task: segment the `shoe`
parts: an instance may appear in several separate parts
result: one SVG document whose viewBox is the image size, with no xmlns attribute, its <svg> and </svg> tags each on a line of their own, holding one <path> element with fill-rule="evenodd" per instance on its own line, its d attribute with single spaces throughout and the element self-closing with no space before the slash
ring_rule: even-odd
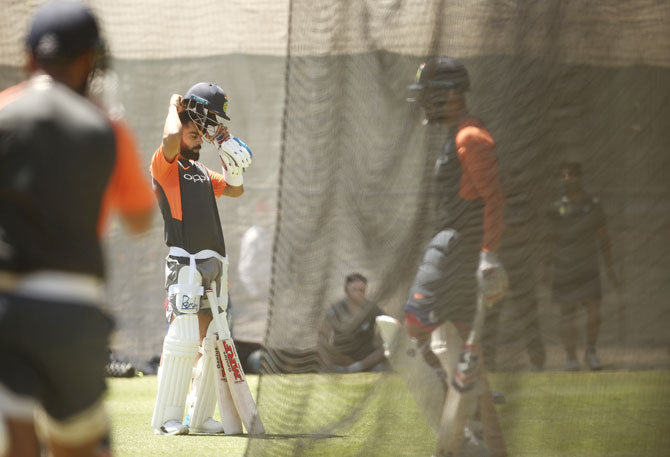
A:
<svg viewBox="0 0 670 457">
<path fill-rule="evenodd" d="M 189 433 L 189 428 L 178 420 L 167 420 L 159 429 L 154 429 L 154 434 L 165 435 L 185 435 Z"/>
<path fill-rule="evenodd" d="M 579 361 L 575 358 L 569 358 L 566 364 L 565 369 L 567 371 L 572 371 L 572 372 L 580 370 L 580 366 Z"/>
<path fill-rule="evenodd" d="M 601 362 L 596 354 L 595 349 L 587 349 L 584 356 L 584 361 L 592 371 L 597 371 L 602 369 Z"/>
<path fill-rule="evenodd" d="M 210 417 L 204 421 L 201 425 L 196 428 L 191 426 L 190 430 L 191 432 L 204 433 L 223 433 L 224 429 L 223 424 L 215 420 Z"/>
</svg>

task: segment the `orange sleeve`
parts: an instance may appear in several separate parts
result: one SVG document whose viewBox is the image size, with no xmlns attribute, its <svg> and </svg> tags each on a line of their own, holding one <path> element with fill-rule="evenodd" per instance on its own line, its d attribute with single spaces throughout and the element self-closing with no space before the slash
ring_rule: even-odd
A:
<svg viewBox="0 0 670 457">
<path fill-rule="evenodd" d="M 176 158 L 171 163 L 167 160 L 163 152 L 163 145 L 161 144 L 152 157 L 150 168 L 152 177 L 160 182 L 170 178 L 170 175 L 178 174 L 178 166 Z"/>
<path fill-rule="evenodd" d="M 503 227 L 504 200 L 498 176 L 498 170 L 495 152 L 495 143 L 489 132 L 479 125 L 468 125 L 460 129 L 456 137 L 456 146 L 463 169 L 460 191 L 460 196 L 465 199 L 472 200 L 482 198 L 485 204 L 484 215 L 484 233 L 482 249 L 497 252 L 499 248 Z"/>
<path fill-rule="evenodd" d="M 177 158 L 171 162 L 167 160 L 163 152 L 162 144 L 155 152 L 152 157 L 150 170 L 151 174 L 154 179 L 162 189 L 163 193 L 167 199 L 170 209 L 172 217 L 178 220 L 182 220 L 181 192 L 179 178 L 179 167 Z"/>
<path fill-rule="evenodd" d="M 102 233 L 108 215 L 113 211 L 118 211 L 123 214 L 133 214 L 151 211 L 155 204 L 155 200 L 148 177 L 142 170 L 135 141 L 128 127 L 123 122 L 113 121 L 112 125 L 116 139 L 116 161 L 104 197 L 98 228 L 98 232 Z"/>
<path fill-rule="evenodd" d="M 227 184 L 222 174 L 213 171 L 208 168 L 207 170 L 209 174 L 212 184 L 214 193 L 216 197 L 220 197 L 223 193 L 227 185 Z"/>
</svg>

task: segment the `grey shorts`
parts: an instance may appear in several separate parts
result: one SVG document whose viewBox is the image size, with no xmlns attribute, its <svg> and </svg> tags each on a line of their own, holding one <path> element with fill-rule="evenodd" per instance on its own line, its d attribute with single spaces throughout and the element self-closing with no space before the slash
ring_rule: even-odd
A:
<svg viewBox="0 0 670 457">
<path fill-rule="evenodd" d="M 206 259 L 197 259 L 196 264 L 198 271 L 202 277 L 202 284 L 204 288 L 213 290 L 217 296 L 220 294 L 221 288 L 220 280 L 223 272 L 223 264 L 218 258 L 211 257 Z M 166 259 L 165 272 L 166 277 L 165 284 L 166 293 L 170 286 L 177 283 L 179 273 L 182 268 L 189 265 L 189 258 L 173 256 L 168 255 Z M 183 314 L 177 309 L 175 301 L 176 297 L 167 294 L 166 307 L 165 306 L 166 318 L 170 323 L 173 316 L 177 316 Z M 211 304 L 204 294 L 200 299 L 200 305 L 198 313 L 207 314 L 211 314 Z"/>
</svg>

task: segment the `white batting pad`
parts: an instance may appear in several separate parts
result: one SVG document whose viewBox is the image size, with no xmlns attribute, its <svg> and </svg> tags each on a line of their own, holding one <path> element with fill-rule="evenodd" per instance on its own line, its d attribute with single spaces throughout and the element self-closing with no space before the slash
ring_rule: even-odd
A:
<svg viewBox="0 0 670 457">
<path fill-rule="evenodd" d="M 203 425 L 205 421 L 213 416 L 214 410 L 217 400 L 215 384 L 215 377 L 216 367 L 214 346 L 215 342 L 214 336 L 210 335 L 205 338 L 203 342 L 203 355 L 199 360 L 197 365 L 192 387 L 188 400 L 188 412 L 184 423 L 193 431 L 201 431 Z"/>
<path fill-rule="evenodd" d="M 463 341 L 456 327 L 451 322 L 446 321 L 431 333 L 431 349 L 438 358 L 442 366 L 447 374 L 450 381 L 454 373 Z"/>
<path fill-rule="evenodd" d="M 158 375 L 158 390 L 155 407 L 152 419 L 152 428 L 158 429 L 167 421 L 172 419 L 181 422 L 184 415 L 185 402 L 195 360 L 198 353 L 199 341 L 198 316 L 194 314 L 185 314 L 176 317 L 172 323 L 164 340 L 163 349 L 163 359 Z"/>
<path fill-rule="evenodd" d="M 385 354 L 393 370 L 402 377 L 430 427 L 437 434 L 442 413 L 446 391 L 444 385 L 444 380 L 440 378 L 436 369 L 432 368 L 426 361 L 421 350 L 414 339 L 410 338 L 397 320 L 389 316 L 378 316 L 375 321 L 384 342 Z"/>
</svg>

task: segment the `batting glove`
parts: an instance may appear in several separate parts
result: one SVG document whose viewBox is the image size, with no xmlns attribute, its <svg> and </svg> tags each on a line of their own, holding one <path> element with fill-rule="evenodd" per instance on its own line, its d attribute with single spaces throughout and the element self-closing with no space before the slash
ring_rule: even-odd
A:
<svg viewBox="0 0 670 457">
<path fill-rule="evenodd" d="M 219 142 L 219 155 L 222 162 L 225 166 L 223 172 L 225 181 L 232 186 L 239 186 L 243 184 L 243 174 L 251 163 L 252 154 L 250 148 L 241 140 L 235 137 L 231 137 L 227 140 L 223 142 L 223 135 L 216 140 Z"/>
<path fill-rule="evenodd" d="M 484 294 L 485 302 L 489 308 L 499 301 L 503 299 L 507 292 L 509 287 L 508 276 L 503 266 L 499 261 L 496 254 L 488 251 L 482 250 L 480 253 L 480 260 L 476 275 L 479 289 Z"/>
<path fill-rule="evenodd" d="M 219 155 L 225 157 L 226 166 L 229 163 L 244 171 L 251 164 L 252 158 L 252 154 L 250 149 L 243 141 L 236 137 L 230 137 L 228 140 L 219 142 Z"/>
</svg>

